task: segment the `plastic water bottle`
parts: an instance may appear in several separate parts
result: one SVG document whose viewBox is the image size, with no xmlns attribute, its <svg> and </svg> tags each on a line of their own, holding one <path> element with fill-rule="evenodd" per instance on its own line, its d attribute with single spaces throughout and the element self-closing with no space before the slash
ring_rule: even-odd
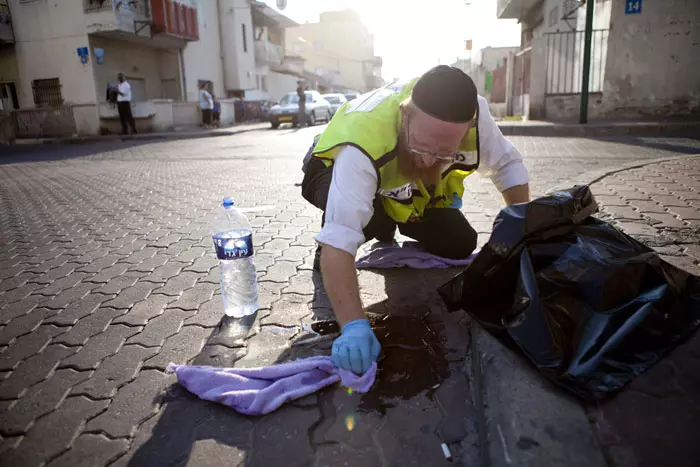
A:
<svg viewBox="0 0 700 467">
<path fill-rule="evenodd" d="M 221 213 L 217 217 L 212 234 L 213 241 L 216 253 L 219 260 L 221 289 L 225 314 L 234 317 L 242 317 L 255 313 L 259 307 L 257 278 L 254 257 L 253 243 L 251 226 L 245 215 L 235 207 L 232 198 L 223 198 Z"/>
</svg>

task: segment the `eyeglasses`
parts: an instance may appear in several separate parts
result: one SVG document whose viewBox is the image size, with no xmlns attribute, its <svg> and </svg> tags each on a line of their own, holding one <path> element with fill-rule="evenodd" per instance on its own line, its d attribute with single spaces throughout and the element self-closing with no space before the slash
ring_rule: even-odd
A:
<svg viewBox="0 0 700 467">
<path fill-rule="evenodd" d="M 405 119 L 406 123 L 405 141 L 406 147 L 414 156 L 417 156 L 423 158 L 433 158 L 438 161 L 451 163 L 455 161 L 457 153 L 456 151 L 450 154 L 440 154 L 432 152 L 420 150 L 411 147 L 410 142 L 410 126 L 409 119 L 406 115 Z"/>
</svg>

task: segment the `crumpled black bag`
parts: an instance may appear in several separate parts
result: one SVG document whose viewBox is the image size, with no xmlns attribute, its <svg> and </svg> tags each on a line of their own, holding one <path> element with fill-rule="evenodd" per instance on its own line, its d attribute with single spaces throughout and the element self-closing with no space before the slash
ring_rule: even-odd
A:
<svg viewBox="0 0 700 467">
<path fill-rule="evenodd" d="M 600 399 L 618 390 L 645 371 L 694 331 L 700 323 L 700 277 L 687 273 L 664 261 L 652 250 L 606 223 L 590 216 L 599 209 L 588 186 L 580 186 L 568 190 L 556 192 L 528 203 L 506 207 L 497 217 L 490 240 L 466 270 L 440 288 L 440 293 L 449 310 L 464 309 L 488 331 L 509 347 L 522 353 L 544 375 L 565 388 L 586 399 Z"/>
</svg>

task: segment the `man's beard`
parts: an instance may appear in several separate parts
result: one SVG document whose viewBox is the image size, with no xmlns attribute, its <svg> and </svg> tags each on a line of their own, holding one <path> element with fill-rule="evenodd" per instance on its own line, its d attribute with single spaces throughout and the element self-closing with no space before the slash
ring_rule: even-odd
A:
<svg viewBox="0 0 700 467">
<path fill-rule="evenodd" d="M 441 175 L 444 165 L 439 162 L 429 167 L 419 167 L 417 163 L 418 157 L 406 148 L 403 138 L 399 140 L 397 148 L 398 167 L 401 174 L 413 181 L 422 180 L 424 185 L 437 185 L 441 179 Z"/>
</svg>

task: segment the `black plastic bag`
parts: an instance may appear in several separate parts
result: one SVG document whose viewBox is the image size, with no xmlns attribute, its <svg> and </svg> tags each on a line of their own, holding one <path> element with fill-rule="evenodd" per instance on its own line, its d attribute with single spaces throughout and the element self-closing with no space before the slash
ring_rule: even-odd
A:
<svg viewBox="0 0 700 467">
<path fill-rule="evenodd" d="M 589 399 L 599 399 L 621 388 L 647 369 L 694 331 L 700 323 L 700 279 L 660 259 L 654 251 L 606 223 L 589 216 L 597 211 L 597 205 L 588 187 L 582 186 L 548 195 L 526 204 L 510 206 L 502 210 L 494 223 L 494 230 L 488 242 L 468 268 L 440 289 L 441 296 L 450 310 L 464 309 L 506 345 L 521 352 L 547 377 L 580 396 Z"/>
</svg>

